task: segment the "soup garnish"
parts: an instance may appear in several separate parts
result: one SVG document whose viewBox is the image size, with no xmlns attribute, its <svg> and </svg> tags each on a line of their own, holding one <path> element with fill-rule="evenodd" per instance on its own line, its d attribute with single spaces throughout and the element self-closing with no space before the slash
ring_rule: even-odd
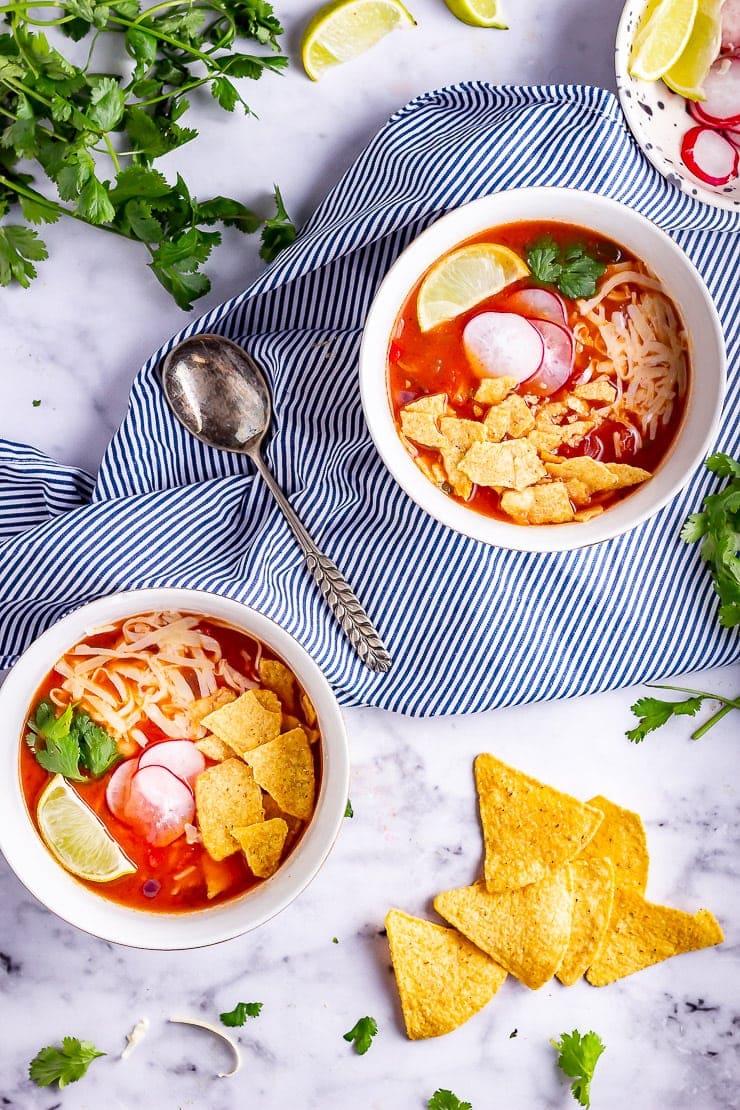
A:
<svg viewBox="0 0 740 1110">
<path fill-rule="evenodd" d="M 321 764 L 316 712 L 292 671 L 253 636 L 213 619 L 181 612 L 152 612 L 94 629 L 59 659 L 38 692 L 26 724 L 26 743 L 21 745 L 20 772 L 28 809 L 48 848 L 70 872 L 112 900 L 134 907 L 172 911 L 197 909 L 237 895 L 273 874 L 297 843 L 312 816 Z"/>
<path fill-rule="evenodd" d="M 401 439 L 422 473 L 446 494 L 480 512 L 516 524 L 552 524 L 587 520 L 599 515 L 654 473 L 669 449 L 682 419 L 688 389 L 689 367 L 688 339 L 678 310 L 653 274 L 624 248 L 591 231 L 552 221 L 524 221 L 491 230 L 446 255 L 421 278 L 400 311 L 387 353 L 390 400 Z M 518 257 L 521 267 L 507 266 L 507 282 L 492 285 L 490 260 L 483 244 L 496 258 L 501 252 Z M 446 309 L 430 327 L 424 290 L 440 288 L 440 280 L 447 291 Z M 452 259 L 457 282 L 443 284 Z M 460 258 L 466 260 L 465 283 L 459 282 Z M 482 258 L 484 272 L 475 280 L 476 259 Z"/>
</svg>

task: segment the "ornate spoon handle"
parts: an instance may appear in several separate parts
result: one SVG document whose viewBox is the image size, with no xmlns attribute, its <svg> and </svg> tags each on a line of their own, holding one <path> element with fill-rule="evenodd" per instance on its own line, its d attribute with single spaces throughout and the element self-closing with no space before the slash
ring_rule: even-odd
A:
<svg viewBox="0 0 740 1110">
<path fill-rule="evenodd" d="M 259 451 L 255 450 L 249 453 L 280 507 L 302 550 L 308 567 L 329 608 L 359 657 L 370 670 L 383 673 L 389 670 L 393 662 L 360 602 L 334 562 L 319 550 L 285 496 L 264 461 Z"/>
</svg>

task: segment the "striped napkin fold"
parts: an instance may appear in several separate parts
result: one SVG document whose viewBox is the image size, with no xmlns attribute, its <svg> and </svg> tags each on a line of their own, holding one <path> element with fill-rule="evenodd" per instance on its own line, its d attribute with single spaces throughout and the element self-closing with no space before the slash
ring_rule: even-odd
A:
<svg viewBox="0 0 740 1110">
<path fill-rule="evenodd" d="M 0 442 L 0 665 L 9 666 L 34 637 L 63 614 L 87 600 L 125 588 L 169 585 L 213 590 L 253 606 L 285 627 L 314 656 L 344 705 L 373 705 L 418 715 L 464 712 L 597 691 L 734 660 L 740 654 L 737 634 L 717 627 L 711 581 L 696 552 L 678 539 L 680 525 L 714 483 L 702 467 L 684 492 L 653 519 L 618 539 L 572 553 L 534 554 L 495 549 L 458 535 L 423 514 L 389 477 L 370 440 L 359 404 L 357 368 L 362 325 L 373 294 L 391 263 L 411 239 L 448 209 L 499 189 L 530 185 L 555 185 L 594 190 L 638 209 L 669 232 L 696 264 L 716 301 L 727 340 L 731 380 L 718 449 L 738 452 L 740 218 L 703 204 L 669 186 L 648 163 L 627 131 L 615 98 L 603 89 L 570 86 L 504 87 L 467 83 L 420 96 L 396 113 L 323 202 L 296 242 L 245 292 L 197 320 L 153 355 L 134 380 L 128 412 L 94 479 L 23 445 Z M 158 370 L 163 355 L 184 336 L 203 331 L 219 332 L 247 346 L 269 375 L 275 395 L 274 433 L 266 452 L 270 466 L 318 544 L 341 566 L 377 626 L 395 661 L 388 675 L 373 675 L 362 666 L 330 617 L 281 515 L 247 459 L 212 451 L 190 437 L 172 418 L 161 393 Z"/>
</svg>

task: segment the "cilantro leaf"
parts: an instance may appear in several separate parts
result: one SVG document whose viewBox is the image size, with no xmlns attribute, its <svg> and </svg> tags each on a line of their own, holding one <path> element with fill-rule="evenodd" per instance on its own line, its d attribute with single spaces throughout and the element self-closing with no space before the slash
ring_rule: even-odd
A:
<svg viewBox="0 0 740 1110">
<path fill-rule="evenodd" d="M 37 273 L 33 261 L 44 260 L 49 256 L 46 246 L 35 230 L 19 225 L 6 225 L 0 228 L 0 285 L 7 286 L 13 279 L 26 288 Z"/>
<path fill-rule="evenodd" d="M 542 236 L 527 248 L 527 263 L 534 277 L 539 281 L 546 284 L 552 284 L 556 283 L 561 273 L 560 250 L 559 246 L 551 236 Z"/>
<path fill-rule="evenodd" d="M 289 217 L 284 205 L 279 188 L 274 185 L 274 196 L 276 207 L 276 213 L 274 217 L 266 220 L 262 232 L 260 254 L 263 260 L 270 262 L 286 247 L 290 245 L 296 238 L 296 229 Z"/>
<path fill-rule="evenodd" d="M 353 808 L 350 800 L 348 797 L 344 816 L 347 818 L 353 818 L 354 814 Z"/>
<path fill-rule="evenodd" d="M 84 776 L 79 773 L 80 750 L 78 741 L 74 736 L 69 734 L 58 739 L 47 739 L 44 748 L 36 748 L 34 752 L 37 762 L 51 774 L 60 774 L 72 781 L 84 781 Z"/>
<path fill-rule="evenodd" d="M 80 762 L 90 773 L 94 777 L 98 777 L 103 774 L 122 757 L 118 750 L 116 741 L 104 728 L 95 722 L 85 713 L 75 712 L 72 724 L 71 735 L 78 741 L 80 756 Z"/>
<path fill-rule="evenodd" d="M 456 1095 L 449 1090 L 440 1088 L 436 1090 L 427 1103 L 428 1110 L 472 1110 L 472 1104 L 466 1101 L 464 1102 L 459 1100 Z"/>
<path fill-rule="evenodd" d="M 558 1041 L 552 1040 L 551 1044 L 559 1051 L 557 1064 L 567 1077 L 574 1079 L 571 1088 L 574 1099 L 583 1107 L 590 1107 L 590 1086 L 596 1065 L 605 1047 L 599 1036 L 592 1030 L 583 1035 L 576 1029 L 569 1033 L 562 1033 Z"/>
<path fill-rule="evenodd" d="M 719 603 L 718 614 L 720 626 L 730 628 L 740 625 L 740 462 L 723 453 L 717 453 L 707 458 L 706 467 L 727 482 L 720 490 L 705 497 L 701 511 L 690 515 L 684 523 L 680 533 L 680 538 L 689 544 L 701 540 L 700 558 L 708 564 Z"/>
<path fill-rule="evenodd" d="M 652 697 L 642 697 L 631 708 L 632 712 L 639 718 L 639 724 L 626 732 L 627 738 L 634 743 L 639 743 L 651 732 L 661 727 L 674 716 L 684 715 L 693 716 L 698 712 L 704 699 L 700 696 L 693 696 L 681 701 L 667 701 Z"/>
<path fill-rule="evenodd" d="M 356 1053 L 362 1055 L 366 1053 L 371 1045 L 374 1038 L 378 1031 L 377 1023 L 373 1017 L 366 1016 L 359 1019 L 352 1029 L 343 1035 L 343 1039 L 353 1044 Z"/>
<path fill-rule="evenodd" d="M 588 253 L 582 244 L 574 243 L 562 248 L 551 236 L 542 236 L 527 247 L 527 262 L 533 277 L 540 283 L 556 285 L 563 295 L 572 299 L 593 296 L 596 291 L 596 282 L 606 271 L 606 265 Z"/>
<path fill-rule="evenodd" d="M 117 82 L 113 77 L 97 78 L 93 86 L 90 98 L 90 107 L 87 113 L 88 118 L 102 131 L 106 132 L 115 128 L 123 117 L 125 101 L 124 95 Z"/>
<path fill-rule="evenodd" d="M 39 1086 L 46 1087 L 56 1082 L 61 1090 L 70 1083 L 77 1081 L 85 1075 L 92 1060 L 107 1054 L 97 1050 L 91 1041 L 82 1041 L 74 1037 L 64 1037 L 61 1048 L 50 1046 L 41 1049 L 29 1064 L 29 1078 Z"/>
<path fill-rule="evenodd" d="M 263 1007 L 263 1003 L 257 1002 L 247 1003 L 243 1002 L 239 1002 L 232 1011 L 220 1013 L 220 1019 L 223 1024 L 230 1027 L 235 1027 L 244 1025 L 248 1017 L 258 1017 Z"/>
</svg>

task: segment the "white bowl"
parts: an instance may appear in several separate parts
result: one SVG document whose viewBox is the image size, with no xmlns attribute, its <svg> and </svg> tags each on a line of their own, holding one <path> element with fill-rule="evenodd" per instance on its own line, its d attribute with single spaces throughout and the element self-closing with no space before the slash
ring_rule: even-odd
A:
<svg viewBox="0 0 740 1110">
<path fill-rule="evenodd" d="M 301 646 L 271 620 L 237 602 L 201 591 L 162 588 L 119 593 L 84 605 L 55 624 L 28 648 L 10 672 L 0 691 L 0 713 L 5 741 L 0 762 L 0 848 L 11 868 L 34 896 L 62 919 L 102 939 L 145 949 L 186 949 L 208 945 L 235 937 L 263 924 L 286 907 L 314 878 L 330 851 L 343 821 L 349 788 L 349 758 L 347 737 L 339 707 L 325 678 Z M 322 744 L 322 778 L 314 815 L 299 844 L 271 878 L 229 902 L 198 911 L 167 914 L 130 909 L 99 896 L 71 876 L 51 857 L 30 820 L 20 783 L 19 748 L 26 716 L 35 692 L 58 658 L 93 627 L 156 609 L 174 609 L 213 617 L 258 637 L 288 664 L 311 699 L 317 712 Z"/>
<path fill-rule="evenodd" d="M 726 358 L 720 322 L 713 303 L 698 272 L 680 248 L 664 232 L 640 214 L 618 202 L 588 192 L 561 188 L 533 188 L 510 189 L 472 202 L 443 216 L 410 244 L 394 263 L 377 291 L 366 320 L 360 355 L 360 384 L 363 408 L 370 433 L 387 468 L 406 493 L 433 517 L 461 533 L 491 545 L 529 551 L 563 551 L 597 543 L 630 530 L 654 514 L 679 492 L 703 459 L 716 434 L 726 385 Z M 445 495 L 423 475 L 403 445 L 394 422 L 387 382 L 387 352 L 397 316 L 412 288 L 429 266 L 453 247 L 482 232 L 506 224 L 535 219 L 561 221 L 598 232 L 630 250 L 650 267 L 680 310 L 688 331 L 693 369 L 683 422 L 669 451 L 651 479 L 598 517 L 578 523 L 522 526 L 487 517 Z"/>
<path fill-rule="evenodd" d="M 682 161 L 680 149 L 684 134 L 697 123 L 688 114 L 685 99 L 671 91 L 661 80 L 652 82 L 636 79 L 629 74 L 628 65 L 635 31 L 648 0 L 628 0 L 624 7 L 618 27 L 615 45 L 615 67 L 617 88 L 621 106 L 634 137 L 653 166 L 674 185 L 689 195 L 713 206 L 740 213 L 740 176 L 722 186 L 713 186 L 696 177 Z"/>
</svg>

